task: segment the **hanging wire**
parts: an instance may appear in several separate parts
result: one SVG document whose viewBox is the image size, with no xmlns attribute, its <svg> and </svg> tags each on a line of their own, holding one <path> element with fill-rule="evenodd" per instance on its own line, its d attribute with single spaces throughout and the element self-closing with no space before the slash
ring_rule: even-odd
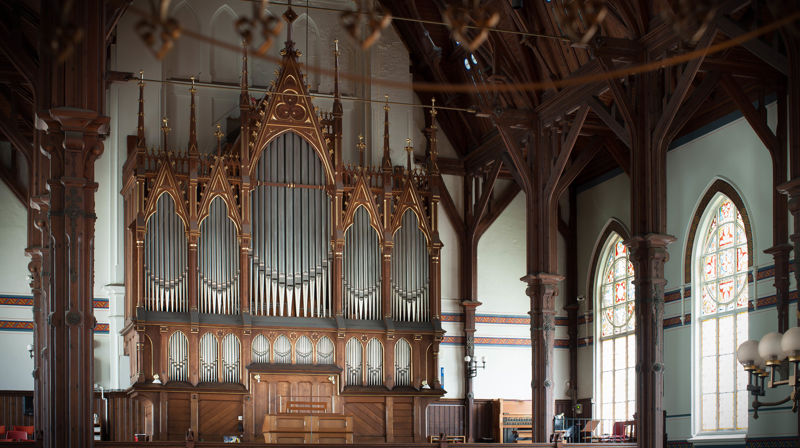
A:
<svg viewBox="0 0 800 448">
<path fill-rule="evenodd" d="M 660 60 L 642 64 L 628 66 L 600 73 L 552 81 L 503 84 L 489 84 L 481 87 L 484 91 L 497 92 L 514 92 L 548 90 L 576 86 L 648 72 L 680 64 L 731 48 L 792 23 L 800 18 L 800 10 L 766 25 L 728 40 L 722 41 L 707 47 L 680 54 Z M 413 82 L 413 89 L 418 92 L 444 92 L 453 93 L 458 92 L 467 93 L 479 91 L 472 83 L 455 84 L 451 83 Z M 349 73 L 340 73 L 339 77 L 361 83 L 398 89 L 408 89 L 408 82 L 368 77 Z M 239 53 L 241 50 L 240 46 L 223 42 L 188 29 L 182 29 L 182 35 Z M 336 75 L 334 70 L 316 66 L 301 64 L 306 71 L 319 73 L 332 77 Z M 281 63 L 283 59 L 266 54 L 262 55 L 255 54 L 254 56 L 275 63 Z M 132 6 L 128 9 L 135 14 L 146 17 L 150 14 Z"/>
</svg>

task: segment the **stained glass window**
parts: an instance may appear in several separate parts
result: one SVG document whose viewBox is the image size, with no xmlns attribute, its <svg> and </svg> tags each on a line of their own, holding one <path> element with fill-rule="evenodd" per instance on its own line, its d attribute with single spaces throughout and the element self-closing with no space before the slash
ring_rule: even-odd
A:
<svg viewBox="0 0 800 448">
<path fill-rule="evenodd" d="M 631 420 L 635 411 L 635 318 L 634 269 L 620 235 L 613 232 L 606 242 L 599 261 L 595 288 L 597 300 L 596 310 L 599 310 L 598 329 L 599 340 L 597 356 L 599 360 L 598 395 L 599 411 L 602 424 L 601 432 L 607 433 L 611 431 L 613 422 Z"/>
<path fill-rule="evenodd" d="M 746 430 L 748 425 L 747 376 L 735 356 L 736 347 L 748 338 L 748 253 L 747 234 L 741 214 L 732 201 L 720 193 L 705 212 L 705 227 L 699 230 L 697 244 L 701 244 L 696 257 L 698 281 L 700 292 L 697 313 L 699 320 L 695 336 L 699 342 L 697 352 L 699 356 L 698 369 L 695 373 L 698 382 L 699 432 L 740 431 Z"/>
</svg>

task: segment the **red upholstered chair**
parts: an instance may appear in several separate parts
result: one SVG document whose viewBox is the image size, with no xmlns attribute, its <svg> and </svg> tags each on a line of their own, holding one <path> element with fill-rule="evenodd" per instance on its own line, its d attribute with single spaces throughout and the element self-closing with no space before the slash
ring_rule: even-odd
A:
<svg viewBox="0 0 800 448">
<path fill-rule="evenodd" d="M 6 429 L 5 425 L 0 425 L 0 440 L 4 440 L 5 438 Z"/>
<path fill-rule="evenodd" d="M 612 434 L 608 436 L 602 437 L 602 442 L 624 442 L 626 437 L 625 431 L 626 429 L 626 422 L 623 421 L 619 422 L 614 422 L 612 429 Z"/>
<path fill-rule="evenodd" d="M 24 431 L 7 431 L 6 434 L 6 439 L 10 441 L 24 441 L 28 440 L 28 436 L 26 432 Z"/>
<path fill-rule="evenodd" d="M 34 438 L 34 431 L 35 427 L 33 426 L 19 426 L 15 425 L 14 427 L 14 431 L 22 431 L 26 432 L 28 436 L 28 440 L 33 440 Z"/>
</svg>

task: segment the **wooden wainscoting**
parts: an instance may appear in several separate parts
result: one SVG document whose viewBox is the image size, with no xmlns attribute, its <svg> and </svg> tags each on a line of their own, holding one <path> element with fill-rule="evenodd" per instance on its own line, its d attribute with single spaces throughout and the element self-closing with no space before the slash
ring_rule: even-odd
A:
<svg viewBox="0 0 800 448">
<path fill-rule="evenodd" d="M 0 425 L 4 425 L 8 428 L 16 425 L 23 426 L 29 426 L 34 425 L 34 419 L 33 415 L 24 415 L 24 402 L 27 396 L 32 400 L 33 396 L 33 391 L 0 391 Z"/>
</svg>

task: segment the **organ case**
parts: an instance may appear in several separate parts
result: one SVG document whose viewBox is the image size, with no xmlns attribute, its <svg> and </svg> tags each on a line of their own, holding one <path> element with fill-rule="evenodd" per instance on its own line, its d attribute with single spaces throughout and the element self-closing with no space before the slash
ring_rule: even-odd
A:
<svg viewBox="0 0 800 448">
<path fill-rule="evenodd" d="M 167 148 L 167 121 L 162 127 L 165 136 L 159 149 L 148 148 L 144 138 L 143 84 L 141 80 L 137 135 L 129 137 L 128 157 L 123 169 L 126 271 L 126 302 L 125 351 L 131 360 L 131 395 L 146 403 L 155 439 L 179 438 L 190 427 L 200 439 L 215 440 L 225 434 L 243 433 L 251 440 L 259 440 L 265 415 L 287 413 L 287 402 L 310 403 L 311 408 L 353 417 L 355 442 L 424 441 L 424 407 L 444 393 L 437 377 L 438 352 L 443 333 L 440 320 L 440 250 L 437 217 L 438 194 L 435 107 L 429 116 L 425 167 L 394 167 L 389 156 L 387 103 L 382 166 L 347 165 L 342 162 L 342 108 L 338 88 L 338 53 L 333 111 L 317 114 L 297 63 L 298 51 L 287 41 L 278 78 L 263 99 L 251 98 L 247 84 L 247 54 L 243 59 L 239 136 L 230 144 L 218 140 L 217 149 L 204 153 L 197 148 L 195 90 L 192 83 L 189 142 L 185 152 Z M 392 423 L 392 408 L 407 409 L 409 422 Z M 383 421 L 369 421 L 367 415 L 384 413 Z"/>
</svg>

